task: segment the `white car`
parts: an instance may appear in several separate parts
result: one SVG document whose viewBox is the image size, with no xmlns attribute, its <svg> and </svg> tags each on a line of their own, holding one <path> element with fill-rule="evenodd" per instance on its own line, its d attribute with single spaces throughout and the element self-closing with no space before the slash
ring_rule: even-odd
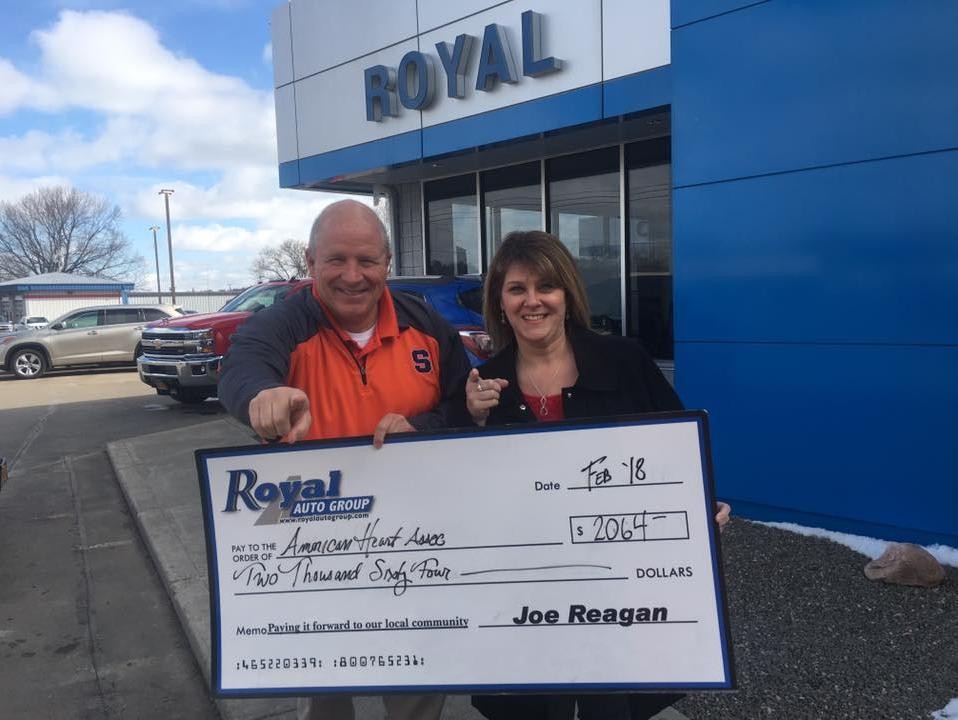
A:
<svg viewBox="0 0 958 720">
<path fill-rule="evenodd" d="M 25 316 L 19 320 L 16 327 L 23 329 L 40 329 L 47 326 L 49 323 L 46 317 L 38 316 Z"/>
</svg>

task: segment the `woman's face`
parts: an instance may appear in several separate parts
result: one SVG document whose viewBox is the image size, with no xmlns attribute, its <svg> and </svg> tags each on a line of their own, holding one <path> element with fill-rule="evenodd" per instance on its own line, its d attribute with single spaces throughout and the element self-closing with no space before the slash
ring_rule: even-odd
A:
<svg viewBox="0 0 958 720">
<path fill-rule="evenodd" d="M 565 290 L 544 280 L 524 266 L 514 264 L 508 268 L 505 274 L 501 296 L 501 303 L 506 319 L 520 344 L 546 345 L 563 336 L 565 331 L 566 299 Z"/>
</svg>

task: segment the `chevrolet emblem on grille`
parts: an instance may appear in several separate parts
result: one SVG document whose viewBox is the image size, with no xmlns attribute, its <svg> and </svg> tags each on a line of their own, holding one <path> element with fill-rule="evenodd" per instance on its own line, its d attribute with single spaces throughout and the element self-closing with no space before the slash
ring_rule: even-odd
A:
<svg viewBox="0 0 958 720">
<path fill-rule="evenodd" d="M 184 345 L 182 340 L 150 339 L 144 338 L 141 344 L 145 347 L 159 348 L 180 346 Z"/>
</svg>

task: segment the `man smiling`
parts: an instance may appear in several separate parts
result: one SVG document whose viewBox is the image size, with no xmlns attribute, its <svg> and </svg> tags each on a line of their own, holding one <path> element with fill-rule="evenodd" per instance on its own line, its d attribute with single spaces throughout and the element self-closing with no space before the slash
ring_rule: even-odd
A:
<svg viewBox="0 0 958 720">
<path fill-rule="evenodd" d="M 445 427 L 447 407 L 470 368 L 457 331 L 420 300 L 401 294 L 393 296 L 385 285 L 391 259 L 385 228 L 370 207 L 350 199 L 331 204 L 315 219 L 305 257 L 313 283 L 310 292 L 301 292 L 254 315 L 237 332 L 225 359 L 218 397 L 231 413 L 249 424 L 263 439 L 302 440 L 373 434 L 378 448 L 386 433 Z"/>
<path fill-rule="evenodd" d="M 331 204 L 314 221 L 305 258 L 313 283 L 309 292 L 300 292 L 252 316 L 234 336 L 219 385 L 219 399 L 233 415 L 250 424 L 262 439 L 288 441 L 371 435 L 379 448 L 387 433 L 443 427 L 470 367 L 458 334 L 445 320 L 419 300 L 400 294 L 393 296 L 385 285 L 392 259 L 384 226 L 372 209 L 351 199 Z M 442 695 L 384 697 L 389 720 L 433 720 L 440 716 L 444 699 Z M 341 720 L 355 717 L 351 697 L 338 695 L 301 700 L 298 716 L 306 720 Z"/>
</svg>

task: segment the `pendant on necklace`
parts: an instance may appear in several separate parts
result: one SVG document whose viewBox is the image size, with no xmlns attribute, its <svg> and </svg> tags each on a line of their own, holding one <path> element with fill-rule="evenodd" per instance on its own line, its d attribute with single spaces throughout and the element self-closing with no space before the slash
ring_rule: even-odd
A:
<svg viewBox="0 0 958 720">
<path fill-rule="evenodd" d="M 547 405 L 547 398 L 543 396 L 540 396 L 540 416 L 549 416 L 549 411 Z"/>
</svg>

